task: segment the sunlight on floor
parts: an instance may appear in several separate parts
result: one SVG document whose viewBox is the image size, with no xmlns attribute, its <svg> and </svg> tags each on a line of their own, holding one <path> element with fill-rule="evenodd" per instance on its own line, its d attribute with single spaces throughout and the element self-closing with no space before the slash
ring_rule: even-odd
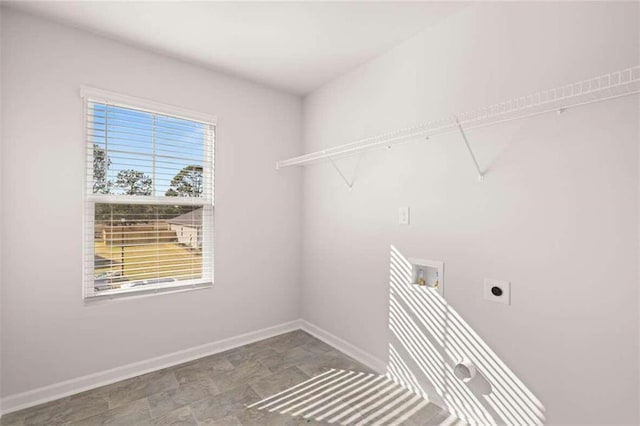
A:
<svg viewBox="0 0 640 426">
<path fill-rule="evenodd" d="M 447 425 L 456 424 L 457 420 L 447 414 L 440 408 L 421 395 L 403 386 L 391 377 L 375 374 L 336 369 L 331 370 L 253 404 L 247 407 L 326 423 L 346 425 L 421 424 L 436 421 L 432 424 Z"/>
</svg>

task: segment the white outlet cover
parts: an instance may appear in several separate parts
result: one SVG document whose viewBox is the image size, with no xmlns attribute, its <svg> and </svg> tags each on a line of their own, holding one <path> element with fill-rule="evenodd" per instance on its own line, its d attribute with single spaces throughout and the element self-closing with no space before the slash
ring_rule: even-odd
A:
<svg viewBox="0 0 640 426">
<path fill-rule="evenodd" d="M 410 221 L 410 211 L 409 207 L 399 207 L 398 212 L 398 220 L 400 225 L 409 225 Z"/>
<path fill-rule="evenodd" d="M 507 305 L 510 305 L 510 282 L 502 280 L 490 279 L 484 279 L 484 299 L 490 301 Z M 495 287 L 502 289 L 502 294 L 499 296 L 494 295 L 491 290 Z"/>
</svg>

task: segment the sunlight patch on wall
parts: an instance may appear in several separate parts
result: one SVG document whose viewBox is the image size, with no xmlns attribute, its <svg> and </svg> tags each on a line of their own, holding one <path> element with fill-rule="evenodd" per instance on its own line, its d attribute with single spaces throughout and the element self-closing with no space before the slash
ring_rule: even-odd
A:
<svg viewBox="0 0 640 426">
<path fill-rule="evenodd" d="M 472 425 L 500 424 L 523 425 L 543 425 L 545 418 L 543 405 L 445 300 L 440 294 L 429 288 L 417 288 L 412 283 L 412 268 L 410 263 L 395 247 L 391 245 L 389 319 L 389 327 L 393 338 L 389 345 L 389 359 L 387 374 L 410 390 L 426 397 L 433 388 L 451 413 Z M 465 382 L 454 375 L 454 366 L 465 360 L 476 367 L 477 373 L 473 379 Z"/>
</svg>

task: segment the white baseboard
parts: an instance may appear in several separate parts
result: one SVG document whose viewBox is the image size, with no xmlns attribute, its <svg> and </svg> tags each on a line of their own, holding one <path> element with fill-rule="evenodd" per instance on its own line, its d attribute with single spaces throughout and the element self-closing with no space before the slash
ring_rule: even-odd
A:
<svg viewBox="0 0 640 426">
<path fill-rule="evenodd" d="M 113 383 L 143 374 L 190 361 L 258 341 L 280 334 L 302 328 L 300 319 L 247 333 L 199 346 L 144 360 L 119 367 L 57 383 L 21 393 L 7 396 L 0 400 L 0 415 L 23 409 L 85 391 Z"/>
<path fill-rule="evenodd" d="M 299 320 L 301 329 L 330 345 L 347 355 L 365 365 L 380 374 L 384 374 L 386 370 L 386 363 L 360 348 L 305 320 Z"/>
</svg>

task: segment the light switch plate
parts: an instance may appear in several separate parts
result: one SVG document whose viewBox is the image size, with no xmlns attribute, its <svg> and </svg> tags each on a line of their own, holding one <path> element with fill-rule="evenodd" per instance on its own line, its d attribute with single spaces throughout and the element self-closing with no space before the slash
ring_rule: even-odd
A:
<svg viewBox="0 0 640 426">
<path fill-rule="evenodd" d="M 398 223 L 401 225 L 409 225 L 410 221 L 409 214 L 409 207 L 399 207 L 398 214 L 399 214 Z"/>
<path fill-rule="evenodd" d="M 510 282 L 501 280 L 489 279 L 484 279 L 484 299 L 490 301 L 510 305 Z"/>
</svg>

